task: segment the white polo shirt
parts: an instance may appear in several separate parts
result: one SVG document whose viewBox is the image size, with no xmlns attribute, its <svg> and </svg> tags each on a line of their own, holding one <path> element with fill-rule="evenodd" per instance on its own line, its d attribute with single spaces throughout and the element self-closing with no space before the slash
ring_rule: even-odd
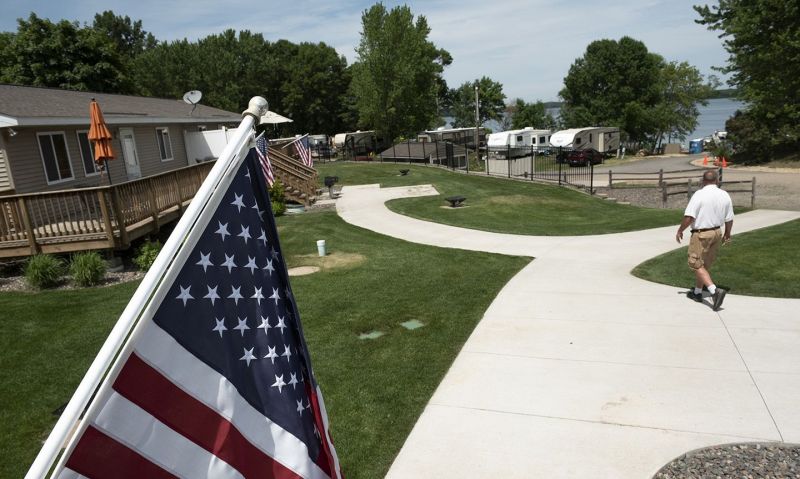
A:
<svg viewBox="0 0 800 479">
<path fill-rule="evenodd" d="M 717 185 L 712 184 L 705 186 L 693 194 L 686 208 L 684 215 L 693 217 L 694 221 L 690 229 L 702 229 L 720 227 L 725 223 L 732 220 L 734 216 L 731 198 L 727 192 L 717 187 Z"/>
</svg>

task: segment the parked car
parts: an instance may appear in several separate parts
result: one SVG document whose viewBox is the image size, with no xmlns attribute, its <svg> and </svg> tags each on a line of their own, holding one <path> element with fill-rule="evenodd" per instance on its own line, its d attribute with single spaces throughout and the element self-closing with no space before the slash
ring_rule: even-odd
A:
<svg viewBox="0 0 800 479">
<path fill-rule="evenodd" d="M 593 149 L 584 149 L 582 150 L 574 150 L 569 153 L 567 157 L 567 163 L 571 166 L 589 166 L 590 163 L 594 165 L 603 163 L 604 155 L 598 151 Z"/>
</svg>

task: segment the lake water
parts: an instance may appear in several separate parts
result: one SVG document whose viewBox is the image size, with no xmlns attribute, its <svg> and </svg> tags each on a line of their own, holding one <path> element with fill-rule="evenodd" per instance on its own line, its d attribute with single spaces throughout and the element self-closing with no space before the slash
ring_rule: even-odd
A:
<svg viewBox="0 0 800 479">
<path fill-rule="evenodd" d="M 722 131 L 725 130 L 725 123 L 727 119 L 734 115 L 737 109 L 741 109 L 744 104 L 740 101 L 728 98 L 708 100 L 708 105 L 699 107 L 698 125 L 695 130 L 686 139 L 683 143 L 687 147 L 690 140 L 709 136 L 718 130 Z M 494 121 L 490 121 L 483 125 L 495 131 L 500 131 L 499 123 Z M 559 108 L 550 108 L 546 110 L 556 118 L 559 112 Z M 447 123 L 446 127 L 449 128 L 453 117 L 444 117 Z"/>
</svg>

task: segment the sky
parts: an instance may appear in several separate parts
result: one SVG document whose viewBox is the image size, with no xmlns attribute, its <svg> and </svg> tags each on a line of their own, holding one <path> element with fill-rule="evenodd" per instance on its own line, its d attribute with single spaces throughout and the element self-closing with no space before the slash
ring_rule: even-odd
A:
<svg viewBox="0 0 800 479">
<path fill-rule="evenodd" d="M 597 39 L 618 39 L 625 35 L 644 42 L 649 51 L 660 54 L 668 61 L 687 61 L 705 75 L 714 74 L 724 80 L 724 76 L 711 69 L 724 65 L 727 55 L 717 34 L 694 22 L 698 17 L 692 6 L 702 0 L 607 0 L 601 3 L 588 0 L 437 0 L 421 2 L 383 2 L 388 7 L 406 3 L 415 15 L 425 15 L 431 30 L 429 38 L 436 46 L 450 52 L 454 60 L 443 75 L 451 89 L 483 75 L 501 83 L 508 100 L 521 98 L 527 101 L 556 101 L 571 63 L 583 55 L 588 44 Z M 271 41 L 286 39 L 293 42 L 325 42 L 347 58 L 348 64 L 356 60 L 355 48 L 360 38 L 362 12 L 376 2 L 357 0 L 327 2 L 318 0 L 264 1 L 222 0 L 139 0 L 135 1 L 111 0 L 98 1 L 0 0 L 4 14 L 0 19 L 0 31 L 16 31 L 16 18 L 27 18 L 31 12 L 54 21 L 64 19 L 90 24 L 95 13 L 107 10 L 142 21 L 143 27 L 159 40 L 196 39 L 228 29 L 258 31 Z"/>
</svg>

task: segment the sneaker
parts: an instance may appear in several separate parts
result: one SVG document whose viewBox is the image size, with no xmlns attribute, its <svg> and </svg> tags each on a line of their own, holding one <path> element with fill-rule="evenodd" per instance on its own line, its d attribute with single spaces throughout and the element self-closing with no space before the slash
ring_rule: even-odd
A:
<svg viewBox="0 0 800 479">
<path fill-rule="evenodd" d="M 718 311 L 722 304 L 727 292 L 726 290 L 718 287 L 715 292 L 712 296 L 713 301 L 713 305 L 712 309 L 715 311 Z"/>
<path fill-rule="evenodd" d="M 693 288 L 690 288 L 687 292 L 686 294 L 687 298 L 697 302 L 702 302 L 703 300 L 703 296 L 702 291 L 700 294 L 694 293 L 694 292 Z"/>
</svg>

